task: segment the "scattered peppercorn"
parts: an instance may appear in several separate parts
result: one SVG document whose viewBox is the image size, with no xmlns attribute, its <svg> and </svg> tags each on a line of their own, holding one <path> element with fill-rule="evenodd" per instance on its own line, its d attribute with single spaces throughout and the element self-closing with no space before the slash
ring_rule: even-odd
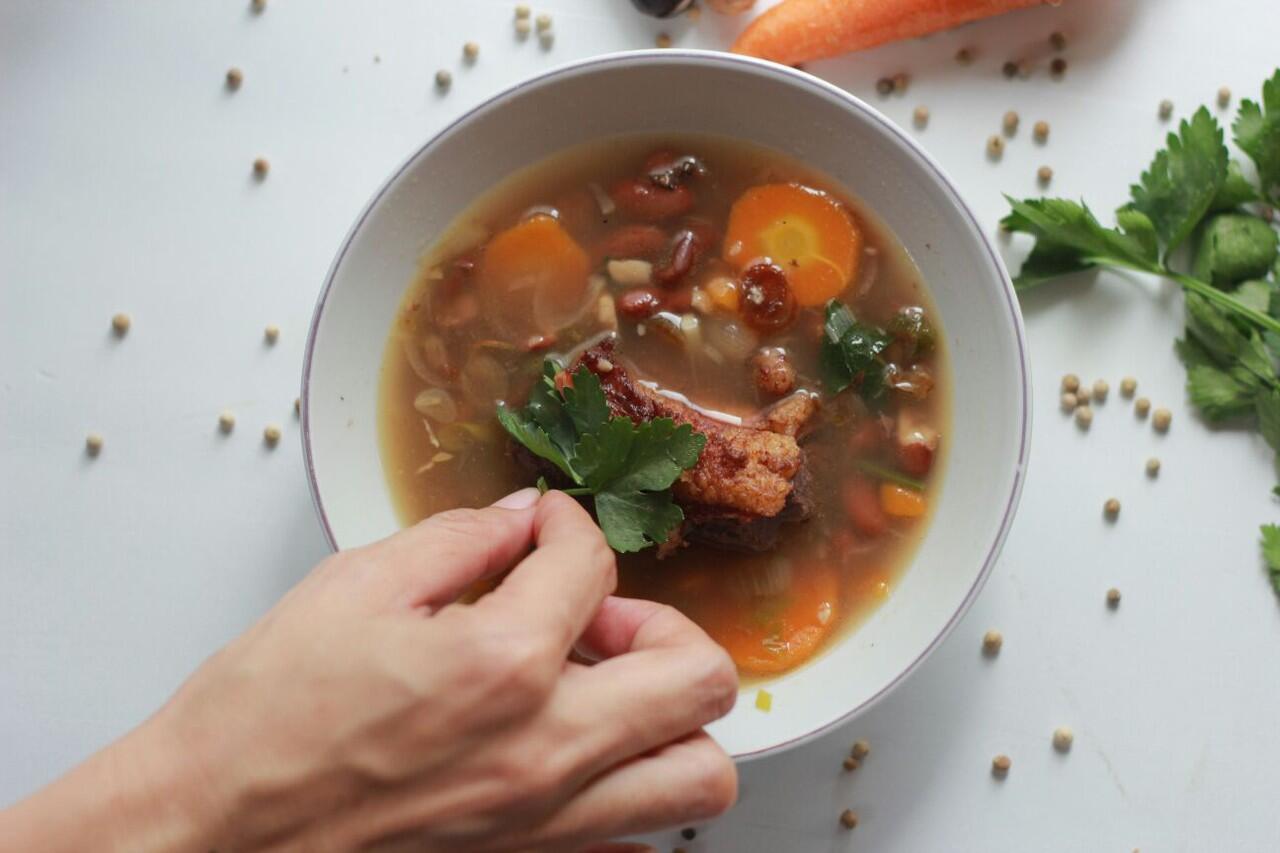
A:
<svg viewBox="0 0 1280 853">
<path fill-rule="evenodd" d="M 1106 591 L 1106 599 L 1107 605 L 1114 610 L 1119 604 L 1121 600 L 1121 594 L 1118 588 L 1112 587 Z"/>
<path fill-rule="evenodd" d="M 987 141 L 986 150 L 988 156 L 992 159 L 999 159 L 1002 155 L 1004 147 L 1004 142 L 1002 138 L 997 135 L 991 135 Z"/>
<path fill-rule="evenodd" d="M 1003 640 L 1002 634 L 999 630 L 991 629 L 984 634 L 982 642 L 982 650 L 984 654 L 990 657 L 998 654 L 1002 646 Z"/>
<path fill-rule="evenodd" d="M 1061 396 L 1060 403 L 1062 411 L 1068 413 L 1072 412 L 1078 404 L 1078 399 L 1076 395 L 1070 392 L 1064 392 Z"/>
<path fill-rule="evenodd" d="M 547 30 L 549 31 L 540 32 L 538 37 L 540 45 L 544 50 L 548 50 L 554 45 L 555 35 L 553 31 Z"/>
<path fill-rule="evenodd" d="M 1224 108 L 1228 106 L 1231 99 L 1231 92 L 1229 88 L 1224 86 L 1219 89 L 1217 93 L 1217 102 L 1220 107 Z"/>
<path fill-rule="evenodd" d="M 1043 143 L 1048 139 L 1050 129 L 1048 123 L 1042 120 L 1038 120 L 1033 127 L 1033 135 L 1036 141 Z"/>
<path fill-rule="evenodd" d="M 1028 59 L 1020 59 L 1017 63 L 1017 72 L 1019 77 L 1025 79 L 1031 76 L 1033 67 L 1031 61 Z"/>
<path fill-rule="evenodd" d="M 300 417 L 300 398 L 295 396 L 294 404 L 294 408 L 295 416 Z"/>
<path fill-rule="evenodd" d="M 1155 477 L 1159 474 L 1161 463 L 1159 459 L 1155 457 L 1151 457 L 1146 461 L 1145 468 L 1146 474 L 1150 477 Z"/>
<path fill-rule="evenodd" d="M 1050 73 L 1055 77 L 1061 77 L 1064 75 L 1067 68 L 1067 61 L 1061 57 L 1055 57 L 1050 64 Z"/>
<path fill-rule="evenodd" d="M 281 438 L 281 428 L 273 424 L 265 427 L 263 434 L 264 441 L 268 447 L 275 447 Z"/>
<path fill-rule="evenodd" d="M 1080 381 L 1078 376 L 1074 374 L 1065 374 L 1061 381 L 1061 386 L 1064 391 L 1075 392 L 1080 386 Z"/>
<path fill-rule="evenodd" d="M 1064 753 L 1069 751 L 1072 745 L 1074 737 L 1071 729 L 1066 726 L 1060 726 L 1053 732 L 1052 741 L 1054 748 L 1058 751 Z"/>
<path fill-rule="evenodd" d="M 1089 387 L 1084 385 L 1079 386 L 1075 393 L 1076 393 L 1078 404 L 1089 404 L 1091 397 L 1091 391 Z"/>
<path fill-rule="evenodd" d="M 1167 431 L 1171 423 L 1172 415 L 1169 409 L 1163 408 L 1158 408 L 1153 412 L 1152 423 L 1153 427 L 1158 431 L 1162 433 Z"/>
<path fill-rule="evenodd" d="M 1150 411 L 1151 405 L 1150 400 L 1144 396 L 1135 400 L 1134 409 L 1136 416 L 1140 419 L 1145 419 Z"/>
<path fill-rule="evenodd" d="M 692 827 L 687 827 L 681 830 L 681 835 L 684 840 L 690 841 L 695 839 L 697 835 L 696 829 Z"/>
<path fill-rule="evenodd" d="M 117 337 L 124 337 L 128 332 L 131 326 L 131 317 L 125 313 L 116 313 L 112 318 L 111 323 L 113 331 Z"/>
<path fill-rule="evenodd" d="M 1104 513 L 1109 519 L 1114 520 L 1118 517 L 1121 508 L 1120 503 L 1117 498 L 1109 498 L 1104 505 Z"/>
<path fill-rule="evenodd" d="M 1120 394 L 1127 399 L 1133 397 L 1137 387 L 1137 380 L 1132 377 L 1123 377 L 1120 383 Z"/>
<path fill-rule="evenodd" d="M 887 77 L 883 77 L 876 81 L 876 92 L 884 97 L 892 93 L 894 87 L 893 80 Z"/>
<path fill-rule="evenodd" d="M 1006 61 L 1002 66 L 1002 72 L 1004 77 L 1008 79 L 1014 78 L 1018 72 L 1018 64 L 1013 61 Z"/>
<path fill-rule="evenodd" d="M 926 126 L 929 120 L 930 114 L 927 107 L 921 105 L 916 107 L 913 113 L 913 118 L 915 126 L 922 128 Z"/>
<path fill-rule="evenodd" d="M 260 14 L 265 10 L 267 4 L 265 0 L 251 0 L 251 7 L 254 12 Z"/>
<path fill-rule="evenodd" d="M 87 454 L 92 457 L 97 457 L 100 453 L 104 444 L 104 439 L 99 433 L 90 433 L 86 436 L 85 445 Z"/>
<path fill-rule="evenodd" d="M 860 761 L 866 758 L 870 752 L 870 743 L 865 739 L 858 739 L 853 745 L 851 751 L 851 756 Z"/>
<path fill-rule="evenodd" d="M 1172 101 L 1168 99 L 1164 99 L 1160 101 L 1158 109 L 1158 115 L 1161 120 L 1168 120 L 1172 114 L 1174 106 Z"/>
<path fill-rule="evenodd" d="M 472 62 L 476 61 L 480 49 L 478 43 L 471 41 L 467 41 L 463 47 L 463 57 L 468 62 Z"/>
<path fill-rule="evenodd" d="M 974 54 L 972 49 L 967 47 L 962 47 L 955 53 L 955 60 L 959 63 L 963 65 L 971 64 L 974 58 Z"/>
<path fill-rule="evenodd" d="M 514 24 L 515 30 L 518 38 L 523 39 L 527 37 L 532 29 L 530 21 L 526 18 L 518 18 Z"/>
<path fill-rule="evenodd" d="M 514 9 L 515 17 L 518 20 L 528 19 L 531 14 L 531 10 L 529 6 L 525 4 L 517 4 Z"/>
<path fill-rule="evenodd" d="M 233 91 L 239 89 L 243 81 L 243 73 L 240 68 L 232 67 L 227 70 L 225 78 L 225 83 L 227 88 Z"/>
<path fill-rule="evenodd" d="M 1019 115 L 1016 111 L 1010 110 L 1003 115 L 1002 122 L 1002 127 L 1005 134 L 1009 136 L 1014 136 L 1019 125 Z"/>
<path fill-rule="evenodd" d="M 1083 404 L 1078 407 L 1075 411 L 1075 421 L 1080 428 L 1086 430 L 1090 427 L 1093 417 L 1093 412 L 1089 405 Z"/>
<path fill-rule="evenodd" d="M 857 769 L 859 766 L 859 761 L 851 756 L 846 756 L 843 761 L 843 766 L 844 770 L 850 772 Z"/>
<path fill-rule="evenodd" d="M 265 179 L 270 169 L 269 161 L 266 158 L 260 157 L 253 161 L 253 172 L 256 178 L 260 180 Z"/>
<path fill-rule="evenodd" d="M 672 38 L 669 34 L 664 32 L 657 35 L 655 39 L 655 43 L 656 47 L 665 49 L 672 47 Z"/>
<path fill-rule="evenodd" d="M 438 89 L 442 90 L 446 90 L 452 85 L 452 75 L 448 70 L 442 69 L 436 72 L 435 77 L 435 84 Z"/>
<path fill-rule="evenodd" d="M 848 829 L 855 828 L 858 824 L 858 818 L 855 812 L 849 809 L 845 809 L 840 816 L 840 822 L 842 826 Z"/>
<path fill-rule="evenodd" d="M 233 431 L 236 421 L 235 416 L 230 410 L 226 410 L 219 414 L 218 422 L 219 430 L 226 435 Z"/>
<path fill-rule="evenodd" d="M 1011 760 L 1007 755 L 999 754 L 992 759 L 992 774 L 998 778 L 1004 778 L 1008 773 L 1011 767 Z"/>
<path fill-rule="evenodd" d="M 280 331 L 279 327 L 273 324 L 268 324 L 264 330 L 264 338 L 267 344 L 274 345 L 277 341 L 280 335 Z"/>
<path fill-rule="evenodd" d="M 552 19 L 550 15 L 546 13 L 540 13 L 535 19 L 535 24 L 536 28 L 539 33 L 545 32 L 551 29 L 552 25 Z"/>
<path fill-rule="evenodd" d="M 1109 385 L 1104 379 L 1097 379 L 1093 385 L 1092 390 L 1092 397 L 1098 402 L 1105 402 L 1109 392 Z"/>
<path fill-rule="evenodd" d="M 910 78 L 905 72 L 900 72 L 892 76 L 892 82 L 894 90 L 897 94 L 901 95 L 905 94 L 909 86 Z"/>
<path fill-rule="evenodd" d="M 1061 51 L 1065 49 L 1067 43 L 1065 35 L 1059 31 L 1053 31 L 1049 37 L 1049 43 L 1055 51 Z"/>
<path fill-rule="evenodd" d="M 1037 179 L 1041 185 L 1046 185 L 1050 183 L 1054 175 L 1052 168 L 1046 165 L 1038 167 L 1037 174 Z"/>
</svg>

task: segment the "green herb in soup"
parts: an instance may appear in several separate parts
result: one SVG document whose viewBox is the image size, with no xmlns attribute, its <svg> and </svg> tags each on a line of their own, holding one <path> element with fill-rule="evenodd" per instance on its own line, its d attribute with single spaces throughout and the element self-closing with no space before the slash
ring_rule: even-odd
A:
<svg viewBox="0 0 1280 853">
<path fill-rule="evenodd" d="M 773 675 L 803 663 L 884 601 L 916 546 L 936 497 L 949 394 L 945 347 L 919 273 L 887 230 L 818 175 L 772 152 L 713 137 L 622 138 L 566 153 L 506 181 L 467 211 L 426 258 L 422 277 L 407 294 L 387 345 L 380 395 L 382 459 L 405 523 L 454 506 L 483 505 L 533 482 L 563 489 L 587 502 L 619 557 L 620 593 L 667 602 L 687 613 L 730 651 L 744 675 Z"/>
</svg>

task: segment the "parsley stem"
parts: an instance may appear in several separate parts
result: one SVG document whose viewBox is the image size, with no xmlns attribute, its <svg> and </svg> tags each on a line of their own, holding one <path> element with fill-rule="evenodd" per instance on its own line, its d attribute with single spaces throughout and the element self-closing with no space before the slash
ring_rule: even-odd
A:
<svg viewBox="0 0 1280 853">
<path fill-rule="evenodd" d="M 1164 272 L 1167 276 L 1180 284 L 1186 289 L 1199 295 L 1223 308 L 1246 318 L 1256 325 L 1273 332 L 1280 333 L 1280 321 L 1241 302 L 1227 293 L 1201 280 L 1177 272 Z"/>
<path fill-rule="evenodd" d="M 571 496 L 589 496 L 595 493 L 590 488 L 584 487 L 574 487 L 576 488 L 561 489 L 562 493 Z"/>
<path fill-rule="evenodd" d="M 869 460 L 855 460 L 855 467 L 863 472 L 878 478 L 921 492 L 925 487 L 924 482 L 900 473 Z"/>
</svg>

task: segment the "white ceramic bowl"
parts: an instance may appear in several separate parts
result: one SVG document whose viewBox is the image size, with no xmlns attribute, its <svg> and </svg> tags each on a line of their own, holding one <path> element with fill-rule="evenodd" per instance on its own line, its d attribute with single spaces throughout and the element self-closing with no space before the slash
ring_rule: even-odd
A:
<svg viewBox="0 0 1280 853">
<path fill-rule="evenodd" d="M 398 304 L 431 242 L 470 202 L 505 176 L 571 145 L 617 134 L 654 131 L 722 134 L 777 149 L 829 175 L 876 212 L 896 234 L 922 271 L 941 312 L 955 377 L 965 391 L 956 395 L 940 501 L 918 553 L 893 594 L 865 624 L 810 664 L 771 682 L 772 711 L 757 711 L 750 695 L 710 730 L 728 751 L 741 758 L 789 747 L 863 711 L 904 679 L 944 638 L 976 596 L 1001 549 L 1019 498 L 1030 436 L 1029 384 L 1024 333 L 1014 292 L 995 249 L 942 170 L 900 129 L 862 101 L 812 76 L 779 65 L 718 53 L 667 50 L 610 55 L 565 66 L 512 87 L 463 116 L 413 154 L 374 195 L 339 250 L 315 309 L 303 375 L 303 432 L 308 475 L 324 532 L 333 548 L 347 548 L 386 536 L 398 528 L 380 460 L 376 428 L 378 375 L 385 340 Z"/>
</svg>

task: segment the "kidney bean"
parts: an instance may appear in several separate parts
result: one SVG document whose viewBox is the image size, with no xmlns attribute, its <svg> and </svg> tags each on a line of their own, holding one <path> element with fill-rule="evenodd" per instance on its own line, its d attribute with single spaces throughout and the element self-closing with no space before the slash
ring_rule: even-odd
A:
<svg viewBox="0 0 1280 853">
<path fill-rule="evenodd" d="M 740 290 L 740 311 L 746 324 L 759 331 L 776 331 L 786 327 L 795 319 L 797 311 L 796 301 L 788 285 L 783 270 L 775 264 L 757 262 L 742 274 Z"/>
<path fill-rule="evenodd" d="M 667 234 L 655 225 L 632 224 L 618 227 L 605 234 L 592 248 L 592 265 L 597 266 L 607 259 L 640 259 L 656 261 L 668 243 Z"/>
<path fill-rule="evenodd" d="M 655 269 L 654 280 L 661 285 L 669 287 L 684 278 L 700 261 L 715 242 L 715 230 L 707 221 L 695 219 L 690 221 L 672 238 L 670 254 L 666 262 Z"/>
<path fill-rule="evenodd" d="M 932 468 L 935 450 L 923 442 L 912 442 L 899 446 L 897 454 L 899 466 L 906 475 L 918 478 L 924 478 Z"/>
<path fill-rule="evenodd" d="M 691 310 L 692 306 L 692 286 L 690 286 L 666 293 L 662 298 L 663 304 L 663 309 L 672 312 L 682 314 Z"/>
<path fill-rule="evenodd" d="M 698 158 L 690 154 L 679 155 L 667 150 L 658 150 L 645 159 L 644 167 L 650 181 L 658 186 L 669 189 L 675 188 L 692 177 L 705 175 L 707 171 L 705 164 Z"/>
<path fill-rule="evenodd" d="M 693 208 L 696 200 L 692 190 L 683 185 L 668 189 L 657 186 L 647 179 L 637 178 L 626 178 L 615 183 L 610 191 L 610 195 L 619 209 L 630 217 L 648 222 L 657 222 L 683 215 Z"/>
<path fill-rule="evenodd" d="M 865 535 L 875 537 L 883 534 L 888 529 L 888 518 L 880 505 L 877 487 L 872 481 L 862 477 L 856 477 L 845 484 L 842 496 L 845 509 L 856 530 Z"/>
<path fill-rule="evenodd" d="M 633 320 L 647 319 L 657 313 L 664 308 L 663 300 L 656 292 L 648 288 L 638 287 L 627 290 L 616 299 L 616 310 L 623 316 Z"/>
</svg>

